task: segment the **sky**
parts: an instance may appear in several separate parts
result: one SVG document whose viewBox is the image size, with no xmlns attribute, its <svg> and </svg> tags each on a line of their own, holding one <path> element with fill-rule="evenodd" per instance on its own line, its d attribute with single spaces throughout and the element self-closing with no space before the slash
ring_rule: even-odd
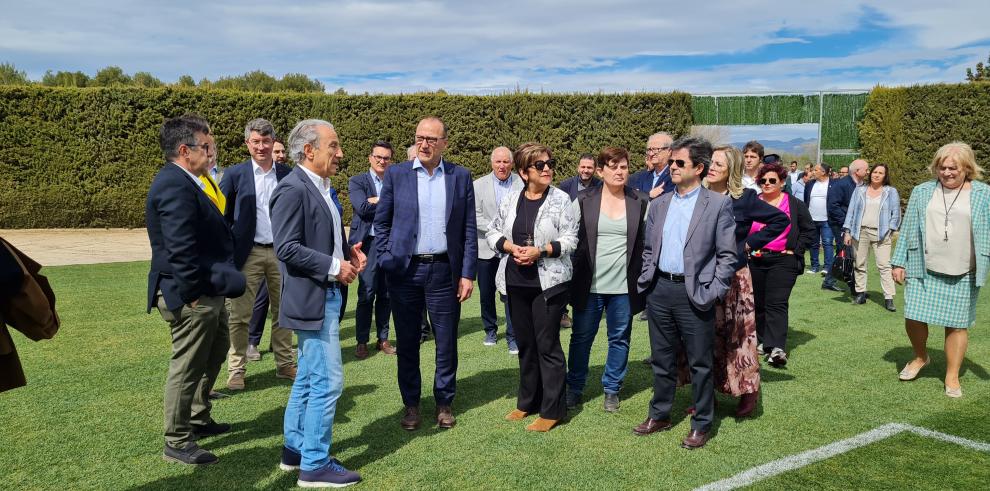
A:
<svg viewBox="0 0 990 491">
<path fill-rule="evenodd" d="M 10 62 L 36 80 L 48 69 L 92 73 L 113 64 L 130 73 L 144 70 L 169 83 L 183 74 L 214 79 L 260 69 L 271 74 L 303 73 L 324 83 L 329 92 L 341 88 L 350 93 L 406 93 L 442 89 L 450 93 L 494 94 L 518 90 L 541 92 L 626 92 L 679 90 L 694 93 L 749 93 L 868 89 L 878 84 L 887 86 L 964 81 L 965 69 L 990 56 L 990 1 L 842 1 L 820 2 L 715 0 L 691 2 L 640 0 L 501 1 L 497 2 L 364 0 L 360 1 L 188 1 L 106 0 L 100 1 L 0 0 L 0 62 Z"/>
</svg>

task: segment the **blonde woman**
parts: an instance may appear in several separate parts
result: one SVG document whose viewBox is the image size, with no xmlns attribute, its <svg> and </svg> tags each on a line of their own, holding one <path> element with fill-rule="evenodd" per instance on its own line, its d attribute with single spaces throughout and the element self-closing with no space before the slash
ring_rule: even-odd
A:
<svg viewBox="0 0 990 491">
<path fill-rule="evenodd" d="M 901 381 L 914 380 L 930 360 L 927 352 L 928 324 L 937 324 L 945 327 L 946 371 L 944 381 L 945 395 L 955 398 L 962 397 L 959 372 L 968 345 L 968 329 L 974 325 L 977 300 L 980 288 L 985 284 L 990 264 L 990 187 L 979 181 L 983 176 L 971 147 L 965 143 L 955 142 L 942 146 L 935 154 L 930 167 L 934 179 L 916 186 L 912 191 L 892 260 L 892 277 L 898 283 L 905 284 L 905 328 L 916 356 L 898 374 Z"/>
</svg>

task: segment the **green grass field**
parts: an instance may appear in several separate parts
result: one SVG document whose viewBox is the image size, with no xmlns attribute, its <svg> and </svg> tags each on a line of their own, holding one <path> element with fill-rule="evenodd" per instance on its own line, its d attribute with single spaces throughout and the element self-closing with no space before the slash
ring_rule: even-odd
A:
<svg viewBox="0 0 990 491">
<path fill-rule="evenodd" d="M 715 436 L 706 448 L 691 452 L 678 447 L 690 424 L 682 414 L 690 398 L 689 387 L 678 390 L 672 431 L 641 438 L 631 435 L 631 428 L 643 420 L 651 393 L 651 373 L 641 361 L 649 352 L 645 322 L 635 322 L 629 370 L 618 414 L 604 413 L 600 382 L 605 350 L 604 333 L 596 340 L 585 403 L 566 423 L 546 434 L 534 434 L 501 418 L 513 408 L 519 367 L 501 339 L 497 348 L 484 347 L 477 299 L 467 302 L 460 327 L 458 389 L 454 405 L 458 426 L 445 432 L 426 425 L 416 432 L 404 432 L 397 424 L 403 410 L 397 387 L 395 358 L 376 353 L 365 361 L 354 360 L 354 313 L 349 310 L 342 327 L 346 388 L 338 404 L 332 451 L 345 465 L 362 473 L 365 489 L 689 489 L 735 475 L 753 467 L 853 436 L 891 422 L 907 423 L 982 442 L 990 442 L 990 340 L 986 328 L 990 315 L 988 295 L 983 293 L 961 378 L 965 397 L 955 401 L 942 394 L 942 330 L 932 330 L 932 363 L 914 383 L 897 382 L 896 373 L 911 356 L 901 313 L 886 313 L 874 271 L 867 305 L 850 305 L 848 295 L 821 291 L 819 276 L 802 275 L 791 298 L 790 364 L 784 370 L 764 366 L 762 402 L 753 419 L 734 420 L 734 401 L 720 394 Z M 220 457 L 220 464 L 194 469 L 162 461 L 162 390 L 170 347 L 167 328 L 157 313 L 144 314 L 147 262 L 50 268 L 43 269 L 56 289 L 63 326 L 55 339 L 35 344 L 14 333 L 30 385 L 0 395 L 0 482 L 4 489 L 201 489 L 290 488 L 296 475 L 279 471 L 282 417 L 290 385 L 275 378 L 272 354 L 248 365 L 247 389 L 215 404 L 214 418 L 234 425 L 230 433 L 200 442 Z M 778 489 L 986 489 L 990 480 L 990 454 L 911 434 L 901 434 L 753 485 Z M 432 386 L 432 342 L 424 345 L 424 387 Z M 432 394 L 424 393 L 423 413 L 433 413 Z M 569 330 L 561 335 L 566 350 Z"/>
</svg>

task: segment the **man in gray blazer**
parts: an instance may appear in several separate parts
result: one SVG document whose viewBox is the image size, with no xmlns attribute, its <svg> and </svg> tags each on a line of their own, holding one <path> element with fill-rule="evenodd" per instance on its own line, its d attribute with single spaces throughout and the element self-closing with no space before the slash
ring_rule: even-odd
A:
<svg viewBox="0 0 990 491">
<path fill-rule="evenodd" d="M 479 295 L 483 325 L 486 335 L 483 345 L 492 346 L 497 344 L 497 322 L 495 277 L 499 266 L 501 256 L 489 247 L 485 235 L 503 200 L 510 199 L 523 188 L 522 179 L 512 171 L 513 165 L 512 153 L 509 148 L 502 146 L 494 149 L 491 155 L 492 172 L 473 181 L 475 197 L 476 219 L 478 230 L 478 281 Z M 510 354 L 518 354 L 514 333 L 507 309 L 509 309 L 503 295 L 501 300 L 506 310 L 506 340 Z"/>
<path fill-rule="evenodd" d="M 640 436 L 672 428 L 670 413 L 677 381 L 677 357 L 683 340 L 690 372 L 695 412 L 688 435 L 681 446 L 690 450 L 704 446 L 710 437 L 714 408 L 713 362 L 715 302 L 727 294 L 737 258 L 734 234 L 735 224 L 731 198 L 702 188 L 701 181 L 707 174 L 713 151 L 712 145 L 702 138 L 686 137 L 673 142 L 668 165 L 676 192 L 663 194 L 652 203 L 647 218 L 642 269 L 637 285 L 639 292 L 647 294 L 646 302 L 651 346 L 651 363 L 654 374 L 654 392 L 647 419 L 632 431 Z"/>
<path fill-rule="evenodd" d="M 338 460 L 332 457 L 331 444 L 332 427 L 336 404 L 343 390 L 343 371 L 339 335 L 343 293 L 342 286 L 351 283 L 367 264 L 359 242 L 348 248 L 340 214 L 329 193 L 332 188 L 330 178 L 343 155 L 338 137 L 332 125 L 326 121 L 311 119 L 296 124 L 288 139 L 290 157 L 299 164 L 278 183 L 270 202 L 275 252 L 279 261 L 282 295 L 279 313 L 279 326 L 297 331 L 299 356 L 297 372 L 285 411 L 284 424 L 284 445 L 280 467 L 284 470 L 300 469 L 297 484 L 302 487 L 340 487 L 360 481 L 358 474 L 344 468 Z"/>
</svg>

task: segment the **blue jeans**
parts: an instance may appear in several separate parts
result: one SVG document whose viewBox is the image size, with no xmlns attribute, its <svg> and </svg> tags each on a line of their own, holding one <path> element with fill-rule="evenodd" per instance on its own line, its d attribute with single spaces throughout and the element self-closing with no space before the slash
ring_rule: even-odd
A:
<svg viewBox="0 0 990 491">
<path fill-rule="evenodd" d="M 568 357 L 568 371 L 566 380 L 569 392 L 582 394 L 588 374 L 591 348 L 598 331 L 603 311 L 605 311 L 608 342 L 608 347 L 604 371 L 601 381 L 606 394 L 617 394 L 620 390 L 622 383 L 627 372 L 627 367 L 632 319 L 631 309 L 628 294 L 604 294 L 590 293 L 584 309 L 575 308 Z"/>
<path fill-rule="evenodd" d="M 324 321 L 320 330 L 297 330 L 299 353 L 297 374 L 291 390 L 284 418 L 284 432 L 285 446 L 302 454 L 301 469 L 308 471 L 315 470 L 328 463 L 332 438 L 332 426 L 337 402 L 343 390 L 343 372 L 339 334 L 339 314 L 341 306 L 341 291 L 333 287 L 327 290 Z"/>
<path fill-rule="evenodd" d="M 827 221 L 814 221 L 816 231 L 813 245 L 809 248 L 811 257 L 811 266 L 813 270 L 821 270 L 818 254 L 820 246 L 824 247 L 824 272 L 830 273 L 834 257 L 834 238 L 832 230 Z"/>
</svg>

